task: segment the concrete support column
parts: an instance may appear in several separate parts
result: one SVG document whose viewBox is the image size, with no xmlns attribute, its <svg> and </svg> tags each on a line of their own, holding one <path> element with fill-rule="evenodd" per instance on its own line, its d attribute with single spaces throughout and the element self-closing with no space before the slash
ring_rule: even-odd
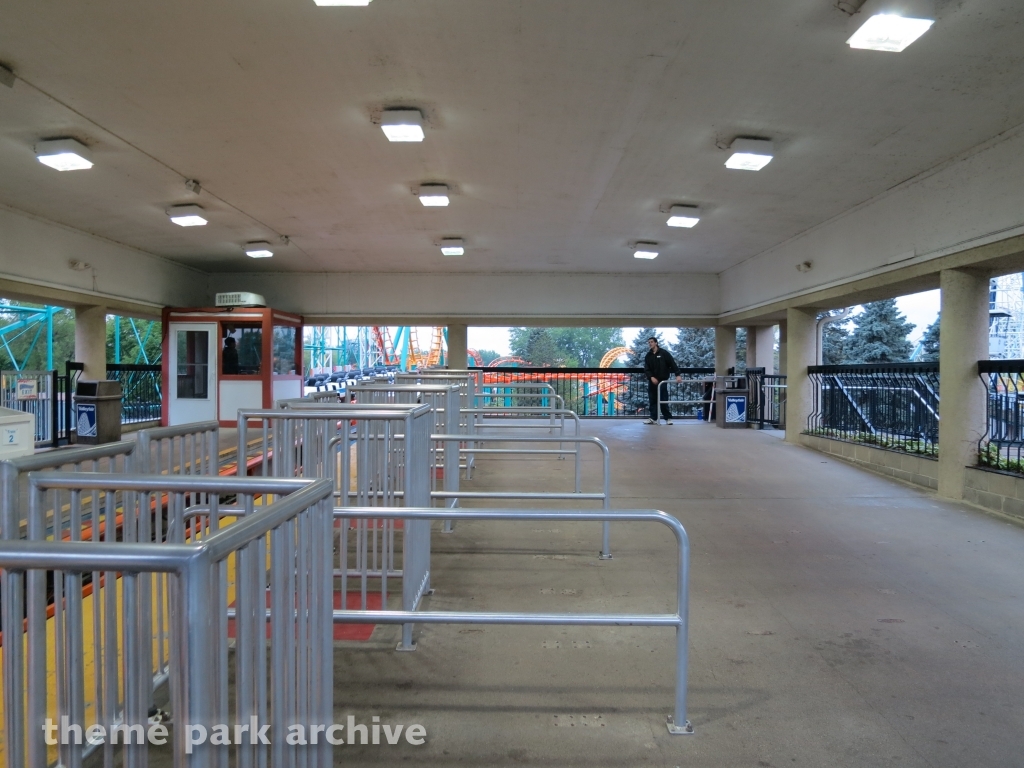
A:
<svg viewBox="0 0 1024 768">
<path fill-rule="evenodd" d="M 447 342 L 448 346 L 447 367 L 453 370 L 466 370 L 468 366 L 467 348 L 468 344 L 467 339 L 468 329 L 466 324 L 448 324 L 447 329 Z"/>
<path fill-rule="evenodd" d="M 786 375 L 788 358 L 788 341 L 787 322 L 783 321 L 778 324 L 779 332 L 779 354 L 778 367 L 779 375 Z"/>
<path fill-rule="evenodd" d="M 812 386 L 808 373 L 808 367 L 816 364 L 816 327 L 817 311 L 791 308 L 787 312 L 786 331 L 787 345 L 786 366 L 784 370 L 787 376 L 786 403 L 786 441 L 799 444 L 801 433 L 807 428 L 807 421 L 813 407 Z"/>
<path fill-rule="evenodd" d="M 107 308 L 103 306 L 77 306 L 75 310 L 75 361 L 85 364 L 82 379 L 91 380 L 102 380 L 106 378 L 106 320 Z"/>
<path fill-rule="evenodd" d="M 746 338 L 746 343 L 745 366 L 747 370 L 757 366 L 757 344 L 756 327 L 751 326 L 745 328 Z"/>
<path fill-rule="evenodd" d="M 761 326 L 748 330 L 748 346 L 751 332 L 756 335 L 756 359 L 753 365 L 757 367 L 764 367 L 767 375 L 773 375 L 775 371 L 774 349 L 775 345 L 775 333 L 774 326 Z M 748 352 L 748 367 L 750 365 Z"/>
<path fill-rule="evenodd" d="M 963 499 L 965 467 L 977 464 L 978 441 L 985 432 L 986 408 L 985 388 L 978 376 L 977 361 L 988 358 L 989 280 L 987 274 L 966 270 L 949 269 L 940 273 L 941 300 L 940 339 L 941 404 L 939 434 L 938 495 L 953 499 Z"/>
<path fill-rule="evenodd" d="M 726 374 L 729 368 L 736 366 L 736 327 L 730 327 L 720 326 L 715 328 L 715 363 L 716 375 L 721 376 Z"/>
</svg>

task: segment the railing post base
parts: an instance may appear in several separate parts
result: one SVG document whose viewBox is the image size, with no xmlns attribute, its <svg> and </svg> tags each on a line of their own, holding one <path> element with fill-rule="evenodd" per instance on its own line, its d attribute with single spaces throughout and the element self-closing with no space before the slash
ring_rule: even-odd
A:
<svg viewBox="0 0 1024 768">
<path fill-rule="evenodd" d="M 694 735 L 694 730 L 692 724 L 686 719 L 684 726 L 679 726 L 674 723 L 673 715 L 669 715 L 667 718 L 667 728 L 669 733 L 673 735 Z"/>
</svg>

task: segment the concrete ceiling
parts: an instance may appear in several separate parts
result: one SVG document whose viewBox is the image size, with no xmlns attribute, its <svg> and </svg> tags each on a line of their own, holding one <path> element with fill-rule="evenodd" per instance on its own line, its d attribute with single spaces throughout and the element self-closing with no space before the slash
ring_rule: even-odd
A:
<svg viewBox="0 0 1024 768">
<path fill-rule="evenodd" d="M 310 0 L 181 0 L 177 2 L 9 0 L 1 13 L 0 58 L 22 77 L 11 90 L 0 86 L 0 203 L 209 271 L 720 272 L 1024 122 L 1024 4 L 1016 0 L 945 0 L 934 28 L 901 55 L 848 49 L 851 20 L 828 0 L 376 0 L 367 8 L 320 8 Z M 61 174 L 36 163 L 31 146 L 39 139 L 69 134 L 93 147 L 95 169 Z M 420 107 L 429 123 L 423 144 L 389 144 L 373 121 L 384 106 Z M 725 147 L 737 134 L 774 138 L 777 158 L 759 174 L 724 169 Z M 200 203 L 213 215 L 207 227 L 181 230 L 168 222 L 163 209 L 177 203 Z M 670 230 L 660 209 L 674 203 L 700 203 L 706 216 L 694 230 Z M 411 192 L 421 182 L 447 182 L 455 191 L 448 209 L 423 209 Z M 254 262 L 240 252 L 244 241 L 290 236 L 273 260 Z M 434 244 L 442 236 L 463 236 L 469 251 L 463 258 L 443 258 Z M 662 255 L 651 263 L 632 259 L 630 245 L 638 239 L 659 241 Z M 184 189 L 188 177 L 202 181 L 198 198 Z"/>
</svg>

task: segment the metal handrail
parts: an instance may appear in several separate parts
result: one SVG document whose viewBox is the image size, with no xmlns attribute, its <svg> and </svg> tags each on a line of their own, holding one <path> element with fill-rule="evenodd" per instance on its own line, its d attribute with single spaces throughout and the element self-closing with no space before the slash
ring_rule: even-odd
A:
<svg viewBox="0 0 1024 768">
<path fill-rule="evenodd" d="M 657 510 L 580 511 L 521 509 L 466 509 L 457 511 L 458 518 L 467 520 L 656 522 L 671 528 L 679 547 L 677 578 L 676 612 L 667 614 L 532 614 L 521 612 L 360 611 L 334 610 L 334 621 L 342 623 L 372 623 L 403 624 L 413 621 L 421 623 L 509 624 L 518 625 L 651 626 L 675 627 L 677 644 L 676 657 L 676 685 L 673 715 L 668 717 L 668 731 L 676 735 L 686 735 L 695 732 L 687 717 L 689 572 L 690 546 L 686 530 L 676 518 Z M 374 516 L 398 519 L 443 520 L 453 511 L 425 508 L 375 509 Z M 366 516 L 365 508 L 334 508 L 334 519 L 358 519 Z"/>
</svg>

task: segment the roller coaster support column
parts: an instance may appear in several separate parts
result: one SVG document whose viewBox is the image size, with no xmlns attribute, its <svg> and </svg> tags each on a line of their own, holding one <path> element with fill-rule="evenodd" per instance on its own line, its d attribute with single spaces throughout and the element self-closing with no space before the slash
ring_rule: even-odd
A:
<svg viewBox="0 0 1024 768">
<path fill-rule="evenodd" d="M 106 306 L 77 306 L 75 310 L 75 361 L 85 364 L 82 379 L 101 380 L 106 379 Z"/>
<path fill-rule="evenodd" d="M 464 324 L 447 324 L 447 367 L 452 370 L 468 370 L 468 361 L 467 350 L 468 346 L 467 339 L 468 327 Z"/>
<path fill-rule="evenodd" d="M 736 327 L 719 326 L 715 328 L 715 361 L 716 375 L 721 376 L 727 375 L 729 368 L 736 368 Z"/>
</svg>

